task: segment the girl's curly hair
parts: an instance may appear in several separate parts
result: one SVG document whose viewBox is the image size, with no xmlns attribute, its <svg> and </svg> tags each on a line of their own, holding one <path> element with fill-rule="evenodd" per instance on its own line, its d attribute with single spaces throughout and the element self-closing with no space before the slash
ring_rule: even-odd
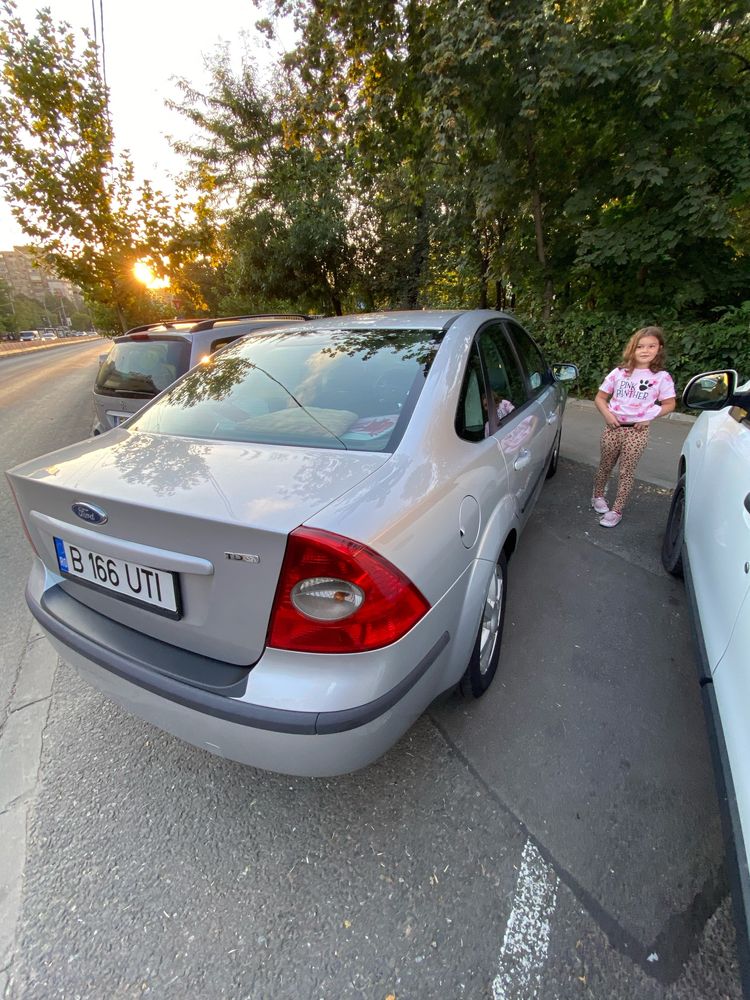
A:
<svg viewBox="0 0 750 1000">
<path fill-rule="evenodd" d="M 656 338 L 660 345 L 659 350 L 649 366 L 650 370 L 654 373 L 665 369 L 666 357 L 665 339 L 663 329 L 656 326 L 647 326 L 636 331 L 629 339 L 623 351 L 622 366 L 630 376 L 636 367 L 636 358 L 635 354 L 637 346 L 641 338 L 648 336 Z"/>
</svg>

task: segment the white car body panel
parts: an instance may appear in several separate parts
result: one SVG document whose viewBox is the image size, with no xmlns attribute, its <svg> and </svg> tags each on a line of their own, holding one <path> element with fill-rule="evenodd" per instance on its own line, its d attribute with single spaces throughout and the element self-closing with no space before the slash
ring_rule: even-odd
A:
<svg viewBox="0 0 750 1000">
<path fill-rule="evenodd" d="M 750 845 L 750 422 L 747 409 L 726 406 L 720 410 L 702 412 L 684 442 L 679 466 L 685 477 L 682 561 L 692 605 L 700 660 L 702 688 L 717 771 L 717 783 L 727 839 L 727 857 L 734 898 L 740 951 L 747 956 L 750 943 L 750 868 L 748 852 Z M 734 390 L 747 400 L 750 382 Z"/>
<path fill-rule="evenodd" d="M 684 450 L 687 471 L 686 486 L 686 528 L 685 541 L 693 570 L 693 580 L 710 672 L 714 672 L 726 649 L 750 582 L 745 566 L 750 558 L 750 515 L 743 505 L 744 496 L 750 491 L 750 428 L 734 419 L 725 411 L 702 414 L 688 436 Z"/>
<path fill-rule="evenodd" d="M 749 587 L 736 620 L 730 641 L 713 675 L 713 684 L 732 776 L 737 805 L 746 844 L 750 842 L 750 609 L 750 591 Z"/>
</svg>

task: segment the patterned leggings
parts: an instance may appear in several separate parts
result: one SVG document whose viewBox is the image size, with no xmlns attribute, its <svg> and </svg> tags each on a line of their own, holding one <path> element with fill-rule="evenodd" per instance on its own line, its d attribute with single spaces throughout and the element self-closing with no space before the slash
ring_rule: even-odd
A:
<svg viewBox="0 0 750 1000">
<path fill-rule="evenodd" d="M 612 509 L 621 514 L 630 495 L 633 485 L 636 466 L 648 443 L 649 437 L 649 426 L 641 428 L 633 427 L 611 427 L 607 424 L 601 436 L 601 454 L 600 463 L 594 480 L 593 497 L 603 496 L 607 482 L 615 465 L 619 461 L 618 491 Z"/>
</svg>

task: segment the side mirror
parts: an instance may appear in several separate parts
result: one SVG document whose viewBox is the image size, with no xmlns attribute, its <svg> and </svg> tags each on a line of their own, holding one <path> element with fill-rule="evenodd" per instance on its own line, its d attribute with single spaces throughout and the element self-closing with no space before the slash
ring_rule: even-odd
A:
<svg viewBox="0 0 750 1000">
<path fill-rule="evenodd" d="M 722 370 L 713 372 L 704 373 L 694 376 L 687 384 L 683 392 L 682 401 L 687 408 L 704 411 L 714 411 L 722 409 L 734 401 L 738 377 L 736 370 Z"/>
<path fill-rule="evenodd" d="M 561 382 L 572 382 L 577 380 L 579 376 L 579 371 L 577 365 L 570 363 L 552 364 L 552 372 L 556 381 Z"/>
</svg>

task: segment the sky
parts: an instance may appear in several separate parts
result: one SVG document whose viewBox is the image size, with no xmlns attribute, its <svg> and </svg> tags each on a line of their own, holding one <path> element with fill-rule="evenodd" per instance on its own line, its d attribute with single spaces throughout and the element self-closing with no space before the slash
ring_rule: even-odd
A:
<svg viewBox="0 0 750 1000">
<path fill-rule="evenodd" d="M 173 78 L 182 76 L 198 87 L 209 78 L 204 64 L 221 42 L 229 43 L 233 59 L 238 64 L 243 45 L 242 32 L 247 31 L 247 46 L 261 67 L 270 63 L 272 55 L 265 42 L 254 29 L 254 24 L 264 14 L 249 0 L 211 0 L 207 3 L 187 3 L 183 0 L 102 0 L 107 83 L 110 89 L 110 102 L 117 147 L 129 149 L 140 179 L 149 178 L 168 191 L 168 178 L 179 170 L 179 160 L 171 150 L 166 135 L 188 138 L 189 126 L 179 115 L 165 108 L 165 99 L 179 96 Z M 35 10 L 48 5 L 55 20 L 68 22 L 75 30 L 86 28 L 92 33 L 92 0 L 18 0 L 17 11 L 29 27 L 33 27 Z M 26 242 L 0 195 L 0 252 Z M 98 19 L 100 0 L 93 0 Z M 291 29 L 285 36 L 287 44 L 291 44 Z"/>
</svg>

